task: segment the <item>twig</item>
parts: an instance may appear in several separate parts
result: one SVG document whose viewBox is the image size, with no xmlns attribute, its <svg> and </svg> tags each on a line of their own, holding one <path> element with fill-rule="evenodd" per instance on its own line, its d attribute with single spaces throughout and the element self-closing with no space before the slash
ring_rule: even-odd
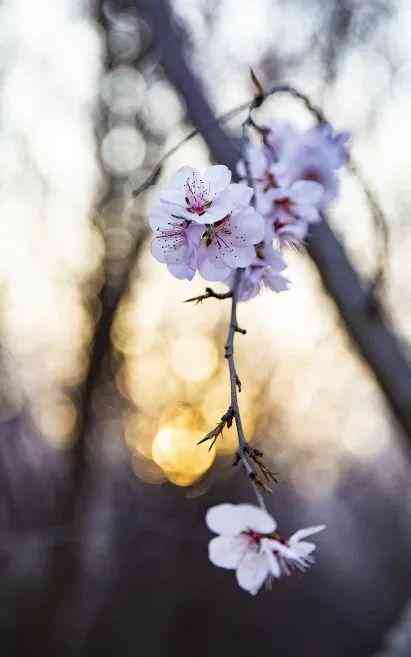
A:
<svg viewBox="0 0 411 657">
<path fill-rule="evenodd" d="M 206 434 L 206 436 L 199 441 L 198 440 L 197 446 L 209 440 L 210 440 L 209 452 L 211 450 L 218 438 L 218 437 L 223 435 L 222 432 L 225 427 L 230 428 L 232 424 L 234 417 L 234 412 L 231 405 L 226 412 L 221 418 L 220 422 L 216 426 L 216 427 Z"/>
<path fill-rule="evenodd" d="M 234 354 L 234 338 L 236 332 L 243 333 L 243 330 L 239 328 L 237 320 L 237 298 L 238 290 L 243 270 L 237 269 L 235 275 L 232 290 L 230 322 L 229 329 L 225 346 L 225 356 L 228 363 L 230 382 L 230 388 L 231 398 L 230 407 L 233 413 L 237 431 L 239 445 L 239 449 L 238 453 L 245 471 L 251 483 L 258 502 L 261 508 L 266 509 L 265 501 L 259 488 L 267 489 L 257 476 L 248 456 L 249 448 L 243 428 L 237 394 L 237 390 L 239 378 L 236 369 Z"/>
<path fill-rule="evenodd" d="M 194 297 L 185 300 L 184 303 L 196 302 L 196 304 L 201 303 L 205 300 L 209 298 L 215 298 L 221 300 L 227 299 L 232 297 L 232 291 L 230 290 L 225 293 L 218 293 L 213 290 L 209 287 L 207 287 L 204 294 Z"/>
</svg>

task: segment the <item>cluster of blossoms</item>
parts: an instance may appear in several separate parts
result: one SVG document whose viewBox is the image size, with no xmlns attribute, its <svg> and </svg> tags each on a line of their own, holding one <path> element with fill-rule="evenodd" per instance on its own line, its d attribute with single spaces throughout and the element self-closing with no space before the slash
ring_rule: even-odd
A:
<svg viewBox="0 0 411 657">
<path fill-rule="evenodd" d="M 322 124 L 301 133 L 286 122 L 274 122 L 269 126 L 260 129 L 263 145 L 250 144 L 246 150 L 247 163 L 239 161 L 238 174 L 252 183 L 253 189 L 244 182 L 232 183 L 230 170 L 222 165 L 211 166 L 202 172 L 190 167 L 181 168 L 160 195 L 159 201 L 150 212 L 150 225 L 153 231 L 152 254 L 160 262 L 166 264 L 171 274 L 178 278 L 191 280 L 197 270 L 206 281 L 222 281 L 232 287 L 236 268 L 244 269 L 238 291 L 238 299 L 244 301 L 256 296 L 264 285 L 277 292 L 288 289 L 289 281 L 281 274 L 286 267 L 282 252 L 285 245 L 292 244 L 297 245 L 305 239 L 310 224 L 321 220 L 321 214 L 338 193 L 338 180 L 336 172 L 347 159 L 346 147 L 347 133 L 334 134 L 329 124 Z"/>
<path fill-rule="evenodd" d="M 209 542 L 209 558 L 214 565 L 227 569 L 236 570 L 236 575 L 239 586 L 254 596 L 265 582 L 268 586 L 274 578 L 278 578 L 283 574 L 289 575 L 294 569 L 305 570 L 314 562 L 312 555 L 316 547 L 313 543 L 303 540 L 307 537 L 323 530 L 325 525 L 316 526 L 297 531 L 286 541 L 276 531 L 276 521 L 263 509 L 247 504 L 221 504 L 209 509 L 206 516 L 206 521 L 210 530 L 219 535 Z"/>
<path fill-rule="evenodd" d="M 263 486 L 249 460 L 257 464 L 265 476 L 273 475 L 249 447 L 242 429 L 236 391 L 241 388 L 234 361 L 233 350 L 234 331 L 243 332 L 236 324 L 235 303 L 253 298 L 265 286 L 277 292 L 288 289 L 289 281 L 282 275 L 286 265 L 282 252 L 287 245 L 300 245 L 306 238 L 310 225 L 320 221 L 325 210 L 337 196 L 339 184 L 337 171 L 347 160 L 347 133 L 334 134 L 330 125 L 322 123 L 302 133 L 286 122 L 274 122 L 266 127 L 256 127 L 262 137 L 262 144 L 246 144 L 244 159 L 238 163 L 238 176 L 242 179 L 240 183 L 232 183 L 229 168 L 219 165 L 209 167 L 202 172 L 189 167 L 181 168 L 160 195 L 159 201 L 151 210 L 149 220 L 153 231 L 152 254 L 177 278 L 191 280 L 197 271 L 208 281 L 225 282 L 233 293 L 219 296 L 232 298 L 232 317 L 224 354 L 229 362 L 231 404 L 218 426 L 202 440 L 216 439 L 223 426 L 230 426 L 235 416 L 240 446 L 236 463 L 241 461 L 254 486 L 260 508 L 247 504 L 222 504 L 210 509 L 206 517 L 207 526 L 218 535 L 209 542 L 209 557 L 214 565 L 235 570 L 240 587 L 255 595 L 262 585 L 296 569 L 304 570 L 313 563 L 314 544 L 303 539 L 324 529 L 323 525 L 299 530 L 285 541 L 276 531 L 276 522 L 267 512 L 257 485 Z"/>
</svg>

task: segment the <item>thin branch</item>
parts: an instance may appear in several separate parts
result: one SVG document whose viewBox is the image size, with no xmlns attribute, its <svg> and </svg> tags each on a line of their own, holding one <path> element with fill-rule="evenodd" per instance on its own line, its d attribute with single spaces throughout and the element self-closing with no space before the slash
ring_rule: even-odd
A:
<svg viewBox="0 0 411 657">
<path fill-rule="evenodd" d="M 230 383 L 230 407 L 233 413 L 236 426 L 239 444 L 239 449 L 238 453 L 243 467 L 251 483 L 258 502 L 261 508 L 266 509 L 265 501 L 259 488 L 266 488 L 257 476 L 248 456 L 249 447 L 245 435 L 242 423 L 237 393 L 238 384 L 239 378 L 236 369 L 234 353 L 234 338 L 236 332 L 244 332 L 238 327 L 237 316 L 237 300 L 238 290 L 243 270 L 237 269 L 235 275 L 232 291 L 230 320 L 227 338 L 225 345 L 225 354 L 228 364 Z"/>
<path fill-rule="evenodd" d="M 194 297 L 185 300 L 184 303 L 196 302 L 196 304 L 201 303 L 205 300 L 209 298 L 213 298 L 221 300 L 227 299 L 232 297 L 232 291 L 230 290 L 224 293 L 218 293 L 213 290 L 209 287 L 207 287 L 204 294 Z"/>
</svg>

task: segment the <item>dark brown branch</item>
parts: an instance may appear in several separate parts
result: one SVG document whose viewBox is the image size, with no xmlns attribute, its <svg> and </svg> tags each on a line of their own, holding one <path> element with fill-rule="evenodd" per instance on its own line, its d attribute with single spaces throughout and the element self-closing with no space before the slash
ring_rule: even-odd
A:
<svg viewBox="0 0 411 657">
<path fill-rule="evenodd" d="M 232 297 L 232 291 L 230 290 L 224 293 L 219 293 L 215 292 L 212 288 L 207 287 L 204 294 L 194 297 L 185 300 L 184 303 L 191 303 L 189 302 L 201 303 L 205 300 L 209 298 L 213 298 L 221 300 L 227 299 Z"/>
<path fill-rule="evenodd" d="M 313 229 L 309 247 L 309 252 L 318 269 L 325 288 L 335 302 L 345 322 L 347 330 L 375 376 L 397 420 L 407 434 L 411 438 L 411 368 L 403 352 L 402 346 L 393 330 L 388 326 L 378 300 L 371 297 L 351 264 L 345 251 L 328 224 L 324 221 Z M 137 9 L 143 12 L 150 23 L 159 48 L 162 64 L 166 75 L 186 101 L 188 117 L 197 128 L 207 144 L 214 159 L 225 164 L 235 172 L 240 151 L 233 140 L 229 138 L 216 121 L 201 85 L 190 69 L 183 55 L 179 35 L 170 10 L 169 3 L 164 0 L 153 2 L 146 0 L 137 0 Z M 316 108 L 310 107 L 302 97 L 309 110 L 317 113 Z"/>
<path fill-rule="evenodd" d="M 272 492 L 257 475 L 250 461 L 249 454 L 249 445 L 244 432 L 238 400 L 237 390 L 239 378 L 236 369 L 234 353 L 234 338 L 236 332 L 243 333 L 244 331 L 239 328 L 237 320 L 237 297 L 239 284 L 243 270 L 237 269 L 235 275 L 232 291 L 231 308 L 229 328 L 225 348 L 225 354 L 228 364 L 230 383 L 230 406 L 235 422 L 237 431 L 239 447 L 238 453 L 242 465 L 247 476 L 250 481 L 253 488 L 259 504 L 263 509 L 267 509 L 260 489 L 266 490 L 266 492 Z"/>
</svg>

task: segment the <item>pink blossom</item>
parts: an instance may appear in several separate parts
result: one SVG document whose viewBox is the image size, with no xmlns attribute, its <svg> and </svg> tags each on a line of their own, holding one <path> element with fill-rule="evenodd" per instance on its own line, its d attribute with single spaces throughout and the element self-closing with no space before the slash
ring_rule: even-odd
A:
<svg viewBox="0 0 411 657">
<path fill-rule="evenodd" d="M 269 242 L 257 248 L 257 254 L 253 262 L 242 273 L 238 289 L 238 301 L 246 301 L 258 295 L 261 290 L 264 286 L 276 292 L 280 292 L 289 289 L 290 285 L 290 281 L 280 274 L 287 266 L 283 257 L 280 252 L 274 249 Z M 230 281 L 230 287 L 233 283 L 233 274 Z"/>
<path fill-rule="evenodd" d="M 191 167 L 185 166 L 180 169 L 160 195 L 160 202 L 169 214 L 183 219 L 201 224 L 212 224 L 221 220 L 231 212 L 235 207 L 247 204 L 251 200 L 252 190 L 243 184 L 231 184 L 231 172 L 226 166 L 218 165 L 206 168 L 203 173 Z"/>
<path fill-rule="evenodd" d="M 324 194 L 321 203 L 321 208 L 324 209 L 337 197 L 339 189 L 339 182 L 336 172 L 348 159 L 348 153 L 346 147 L 346 143 L 350 136 L 346 132 L 335 134 L 329 124 L 321 124 L 289 140 L 283 150 L 281 158 L 273 167 L 273 171 L 282 185 L 287 186 L 298 180 L 311 180 L 321 184 L 324 190 Z"/>
<path fill-rule="evenodd" d="M 198 268 L 201 275 L 208 281 L 223 281 L 227 279 L 234 269 L 246 267 L 252 263 L 255 258 L 255 245 L 263 240 L 265 227 L 263 218 L 249 205 L 235 210 L 221 220 L 208 227 L 202 238 L 198 253 Z"/>
<path fill-rule="evenodd" d="M 203 231 L 203 227 L 178 216 L 170 215 L 163 206 L 159 205 L 152 210 L 149 220 L 150 225 L 154 233 L 151 248 L 152 255 L 160 262 L 166 264 L 170 272 L 177 278 L 192 280 L 197 268 L 197 250 Z"/>
<path fill-rule="evenodd" d="M 291 184 L 289 188 L 281 187 L 271 190 L 265 195 L 272 207 L 272 211 L 266 215 L 268 224 L 272 224 L 273 235 L 279 240 L 280 245 L 296 241 L 298 237 L 305 237 L 309 224 L 321 221 L 320 208 L 323 196 L 323 187 L 319 183 L 312 181 L 299 180 Z"/>
</svg>

